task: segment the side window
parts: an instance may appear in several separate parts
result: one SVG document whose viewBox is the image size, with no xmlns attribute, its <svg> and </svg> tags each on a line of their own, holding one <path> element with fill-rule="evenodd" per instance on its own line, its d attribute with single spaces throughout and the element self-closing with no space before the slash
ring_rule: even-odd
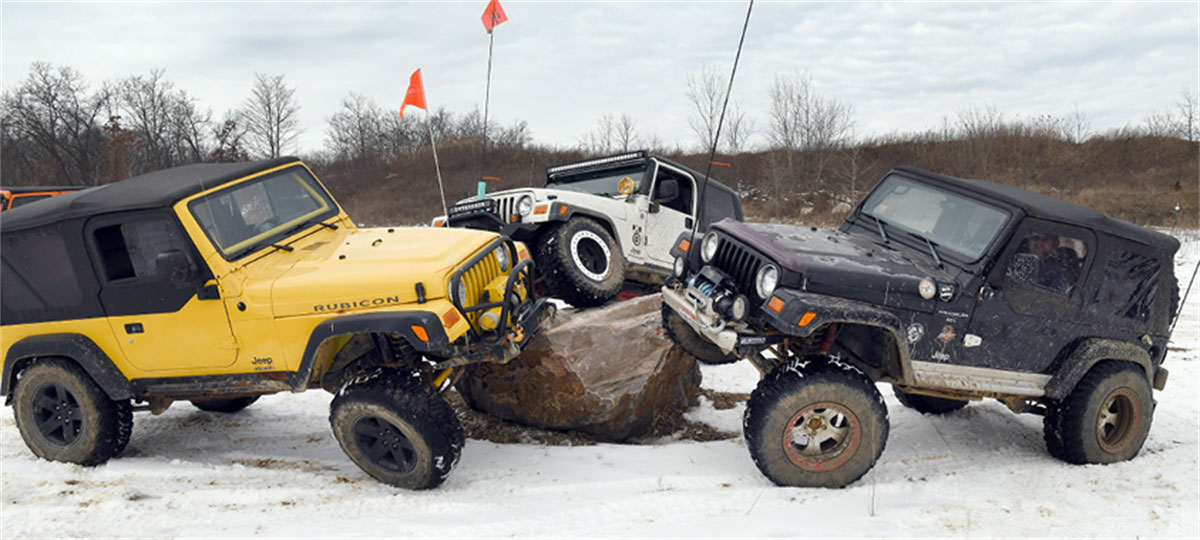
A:
<svg viewBox="0 0 1200 540">
<path fill-rule="evenodd" d="M 1113 249 L 1109 255 L 1103 270 L 1103 277 L 1091 302 L 1093 312 L 1106 317 L 1121 317 L 1140 322 L 1148 322 L 1152 316 L 1155 297 L 1160 285 L 1163 266 L 1160 259 L 1122 249 Z"/>
<path fill-rule="evenodd" d="M 675 210 L 684 214 L 691 215 L 694 197 L 694 189 L 693 182 L 690 176 L 678 174 L 668 169 L 660 167 L 655 184 L 655 192 L 653 198 L 659 201 L 664 206 Z M 663 199 L 659 190 L 665 180 L 672 180 L 676 182 L 678 186 L 678 196 L 671 199 Z"/>
<path fill-rule="evenodd" d="M 75 272 L 60 230 L 55 227 L 47 227 L 3 235 L 2 268 L 3 278 L 0 282 L 0 297 L 6 311 L 30 311 L 79 306 L 83 301 L 78 277 Z"/>
<path fill-rule="evenodd" d="M 1079 281 L 1080 274 L 1089 255 L 1088 244 L 1079 238 L 1062 235 L 1048 228 L 1030 228 L 1021 238 L 1019 247 L 1010 260 L 1005 270 L 1005 276 L 1011 282 L 1030 285 L 1066 296 L 1071 295 Z"/>
<path fill-rule="evenodd" d="M 94 233 L 95 241 L 106 279 L 110 281 L 129 279 L 146 279 L 151 280 L 157 278 L 157 256 L 165 252 L 175 250 L 187 253 L 188 246 L 175 224 L 163 217 L 154 217 L 133 220 L 123 223 L 104 226 L 96 229 Z"/>
</svg>

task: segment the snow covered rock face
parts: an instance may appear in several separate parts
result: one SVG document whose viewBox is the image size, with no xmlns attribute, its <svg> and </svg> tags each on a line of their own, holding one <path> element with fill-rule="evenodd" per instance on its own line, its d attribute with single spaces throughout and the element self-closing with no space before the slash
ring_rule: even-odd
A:
<svg viewBox="0 0 1200 540">
<path fill-rule="evenodd" d="M 504 419 L 541 428 L 582 431 L 614 443 L 643 435 L 670 431 L 682 422 L 682 413 L 697 400 L 701 376 L 695 360 L 665 337 L 660 325 L 660 295 L 651 295 L 580 313 L 559 313 L 556 326 L 543 331 L 518 358 L 505 365 L 480 364 L 469 370 L 457 388 L 472 407 Z"/>
</svg>

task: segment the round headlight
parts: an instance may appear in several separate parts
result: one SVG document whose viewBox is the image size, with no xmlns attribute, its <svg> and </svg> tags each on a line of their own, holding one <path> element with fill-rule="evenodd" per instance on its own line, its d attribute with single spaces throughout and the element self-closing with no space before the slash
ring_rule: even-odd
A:
<svg viewBox="0 0 1200 540">
<path fill-rule="evenodd" d="M 775 289 L 778 283 L 779 271 L 776 266 L 769 264 L 764 266 L 757 272 L 755 281 L 756 291 L 760 298 L 764 299 L 768 298 Z"/>
<path fill-rule="evenodd" d="M 928 300 L 933 298 L 936 292 L 936 287 L 933 281 L 925 279 L 918 284 L 919 293 L 922 298 Z"/>
<path fill-rule="evenodd" d="M 455 288 L 455 294 L 459 307 L 467 307 L 466 296 L 466 285 L 460 282 Z"/>
<path fill-rule="evenodd" d="M 509 252 L 506 245 L 502 245 L 497 247 L 494 251 L 498 264 L 499 268 L 501 272 L 508 272 L 510 265 L 510 261 Z"/>
<path fill-rule="evenodd" d="M 735 298 L 730 308 L 730 317 L 736 321 L 740 321 L 744 319 L 748 310 L 748 299 L 743 295 L 738 294 Z"/>
<path fill-rule="evenodd" d="M 716 253 L 719 242 L 719 240 L 715 232 L 709 232 L 703 237 L 701 248 L 701 257 L 705 263 L 709 262 L 712 260 Z"/>
<path fill-rule="evenodd" d="M 674 259 L 673 269 L 674 277 L 680 278 L 683 277 L 686 270 L 686 260 L 683 256 L 679 256 Z"/>
<path fill-rule="evenodd" d="M 532 196 L 526 195 L 519 199 L 516 205 L 517 212 L 522 216 L 526 216 L 529 215 L 533 208 L 533 200 Z"/>
</svg>

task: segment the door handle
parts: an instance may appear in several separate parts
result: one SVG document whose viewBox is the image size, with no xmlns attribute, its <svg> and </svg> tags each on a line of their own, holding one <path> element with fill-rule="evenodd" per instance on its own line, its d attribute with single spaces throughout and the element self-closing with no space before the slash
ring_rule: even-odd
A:
<svg viewBox="0 0 1200 540">
<path fill-rule="evenodd" d="M 144 333 L 144 328 L 142 323 L 129 323 L 125 325 L 125 330 L 127 334 L 137 334 Z"/>
</svg>

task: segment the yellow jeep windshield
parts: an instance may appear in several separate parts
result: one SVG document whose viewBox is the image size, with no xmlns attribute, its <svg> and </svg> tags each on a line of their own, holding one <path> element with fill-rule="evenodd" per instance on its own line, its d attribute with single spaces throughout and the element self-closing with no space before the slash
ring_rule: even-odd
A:
<svg viewBox="0 0 1200 540">
<path fill-rule="evenodd" d="M 189 209 L 207 236 L 227 260 L 233 260 L 267 245 L 284 241 L 287 237 L 308 225 L 327 219 L 338 213 L 337 207 L 327 193 L 304 167 L 298 165 L 229 187 L 190 202 Z"/>
</svg>

